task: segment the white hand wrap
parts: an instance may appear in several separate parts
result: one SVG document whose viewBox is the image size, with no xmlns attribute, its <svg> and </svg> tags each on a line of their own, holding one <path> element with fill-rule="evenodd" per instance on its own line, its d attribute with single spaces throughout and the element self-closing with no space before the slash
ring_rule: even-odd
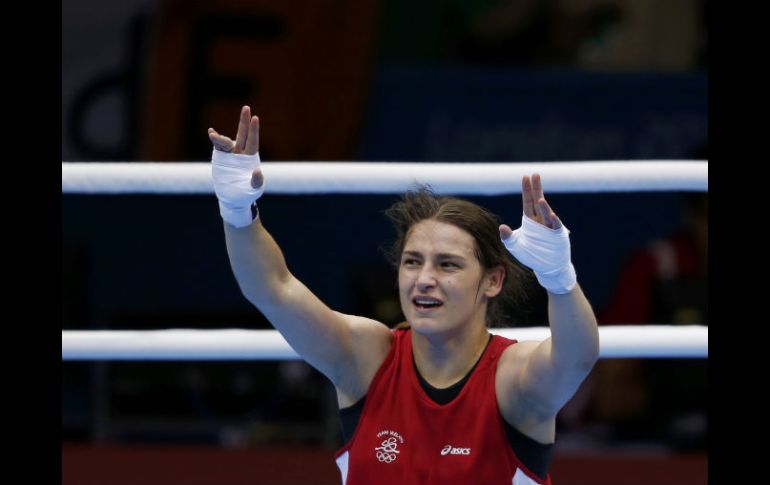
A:
<svg viewBox="0 0 770 485">
<path fill-rule="evenodd" d="M 516 259 L 534 271 L 539 283 L 551 293 L 562 294 L 570 292 L 576 285 L 576 273 L 571 260 L 569 230 L 563 225 L 558 229 L 551 229 L 523 215 L 521 227 L 513 232 L 511 236 L 503 240 L 504 245 Z"/>
<path fill-rule="evenodd" d="M 228 153 L 214 149 L 212 155 L 212 176 L 214 189 L 219 201 L 220 214 L 224 221 L 238 228 L 250 225 L 257 218 L 256 201 L 264 191 L 264 184 L 258 189 L 252 187 L 251 182 L 253 171 L 260 166 L 259 154 L 249 155 Z"/>
</svg>

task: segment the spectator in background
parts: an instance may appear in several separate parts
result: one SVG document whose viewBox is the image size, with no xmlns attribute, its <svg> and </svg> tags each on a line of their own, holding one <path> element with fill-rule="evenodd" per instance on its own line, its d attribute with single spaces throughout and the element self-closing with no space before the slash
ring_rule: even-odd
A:
<svg viewBox="0 0 770 485">
<path fill-rule="evenodd" d="M 708 270 L 708 195 L 704 193 L 685 194 L 683 202 L 684 211 L 682 228 L 665 238 L 654 241 L 643 249 L 632 255 L 621 271 L 617 288 L 610 303 L 601 316 L 602 323 L 618 323 L 635 324 L 648 323 L 707 324 L 706 303 L 706 285 Z"/>
</svg>

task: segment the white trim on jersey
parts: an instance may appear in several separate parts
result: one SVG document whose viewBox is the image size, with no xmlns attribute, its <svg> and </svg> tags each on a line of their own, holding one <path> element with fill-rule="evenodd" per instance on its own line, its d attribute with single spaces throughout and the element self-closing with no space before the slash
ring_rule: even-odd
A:
<svg viewBox="0 0 770 485">
<path fill-rule="evenodd" d="M 523 472 L 522 469 L 518 468 L 512 480 L 512 485 L 541 485 L 540 483 L 534 480 Z"/>
<path fill-rule="evenodd" d="M 349 451 L 346 451 L 335 460 L 337 465 L 340 470 L 342 479 L 342 485 L 346 485 L 346 483 L 348 472 L 349 455 Z"/>
</svg>

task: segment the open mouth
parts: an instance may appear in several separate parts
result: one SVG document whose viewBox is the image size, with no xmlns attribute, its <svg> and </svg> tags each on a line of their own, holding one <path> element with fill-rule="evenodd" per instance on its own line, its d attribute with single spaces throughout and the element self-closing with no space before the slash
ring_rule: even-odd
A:
<svg viewBox="0 0 770 485">
<path fill-rule="evenodd" d="M 432 309 L 437 308 L 443 305 L 443 302 L 437 299 L 432 297 L 422 296 L 417 296 L 412 299 L 413 304 L 416 306 L 418 310 L 428 310 Z"/>
</svg>

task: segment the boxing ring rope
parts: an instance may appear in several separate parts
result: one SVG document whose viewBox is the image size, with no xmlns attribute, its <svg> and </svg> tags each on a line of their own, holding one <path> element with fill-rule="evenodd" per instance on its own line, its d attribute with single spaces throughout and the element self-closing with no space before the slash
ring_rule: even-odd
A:
<svg viewBox="0 0 770 485">
<path fill-rule="evenodd" d="M 86 360 L 295 360 L 300 358 L 276 330 L 246 330 L 240 329 L 206 330 L 171 329 L 144 331 L 62 331 L 62 359 L 71 361 Z M 675 326 L 655 325 L 633 326 L 600 326 L 600 358 L 634 357 L 665 358 L 679 357 L 688 358 L 705 358 L 708 354 L 708 329 L 704 326 Z M 513 339 L 524 340 L 543 340 L 551 335 L 547 327 L 529 327 L 525 328 L 491 328 L 491 332 Z"/>
<path fill-rule="evenodd" d="M 576 193 L 660 191 L 708 191 L 708 161 L 664 161 L 550 162 L 542 163 L 444 163 L 264 162 L 261 167 L 267 181 L 266 192 L 277 194 L 302 194 L 357 193 L 368 194 L 401 193 L 418 181 L 430 184 L 437 193 L 492 195 L 519 193 L 521 176 L 538 171 L 547 182 L 547 193 Z M 273 330 L 203 330 L 172 329 L 147 331 L 62 331 L 62 360 L 273 360 L 298 359 L 297 355 L 279 333 Z M 192 162 L 156 163 L 92 163 L 62 162 L 62 193 L 83 194 L 214 194 L 209 163 Z M 708 354 L 708 326 L 621 325 L 599 327 L 602 358 L 706 358 Z M 509 329 L 490 329 L 494 333 L 520 340 L 542 340 L 551 335 L 547 326 Z"/>
<path fill-rule="evenodd" d="M 321 162 L 265 162 L 261 165 L 266 181 L 265 193 L 282 194 L 307 194 L 352 193 L 369 194 L 402 193 L 417 180 L 429 183 L 436 193 L 491 195 L 520 193 L 520 180 L 523 175 L 539 172 L 546 181 L 548 193 L 652 191 L 708 191 L 708 163 L 704 161 L 671 161 L 550 162 L 540 163 L 471 163 Z M 210 163 L 190 162 L 156 163 L 99 163 L 62 162 L 62 193 L 103 194 L 151 193 L 164 194 L 213 194 Z"/>
</svg>

